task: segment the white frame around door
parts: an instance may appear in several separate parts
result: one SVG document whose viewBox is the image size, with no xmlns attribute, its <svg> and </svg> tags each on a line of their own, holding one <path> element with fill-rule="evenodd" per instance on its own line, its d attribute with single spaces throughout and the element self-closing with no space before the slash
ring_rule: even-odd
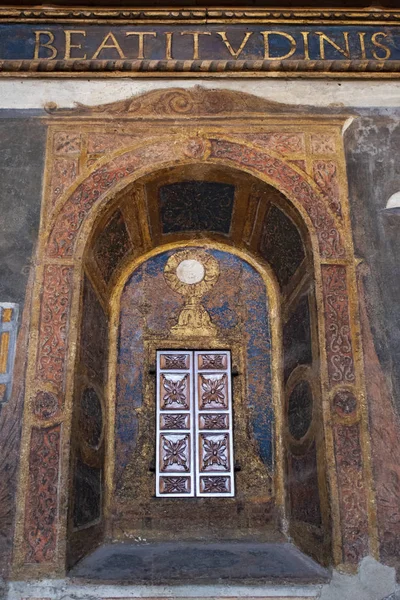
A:
<svg viewBox="0 0 400 600">
<path fill-rule="evenodd" d="M 231 366 L 231 354 L 229 350 L 157 350 L 156 386 L 156 497 L 233 497 L 235 493 L 233 439 L 233 420 Z"/>
</svg>

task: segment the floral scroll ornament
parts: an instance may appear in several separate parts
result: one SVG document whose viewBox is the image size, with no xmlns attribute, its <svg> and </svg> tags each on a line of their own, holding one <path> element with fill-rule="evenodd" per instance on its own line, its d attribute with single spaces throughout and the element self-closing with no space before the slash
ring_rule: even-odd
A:
<svg viewBox="0 0 400 600">
<path fill-rule="evenodd" d="M 189 479 L 186 477 L 169 477 L 167 478 L 163 478 L 164 489 L 164 493 L 183 493 L 188 492 L 187 484 Z"/>
<path fill-rule="evenodd" d="M 228 491 L 227 482 L 228 484 L 228 478 L 224 477 L 203 477 L 202 479 L 203 493 L 223 493 Z"/>
<path fill-rule="evenodd" d="M 164 356 L 165 364 L 165 368 L 168 369 L 185 369 L 187 368 L 186 359 L 187 361 L 187 356 L 188 355 L 185 354 L 181 355 L 166 355 Z"/>
<path fill-rule="evenodd" d="M 48 419 L 54 416 L 57 412 L 59 408 L 60 401 L 56 394 L 49 391 L 45 391 L 39 390 L 36 394 L 31 400 L 33 413 L 38 417 L 44 419 Z"/>
<path fill-rule="evenodd" d="M 339 390 L 335 395 L 333 401 L 333 405 L 335 410 L 338 415 L 342 416 L 346 416 L 354 414 L 357 408 L 357 401 L 353 393 L 347 390 Z"/>
<path fill-rule="evenodd" d="M 29 459 L 30 469 L 27 500 L 28 517 L 25 522 L 26 562 L 35 563 L 53 561 L 56 555 L 57 537 L 57 525 L 58 489 L 60 454 L 61 424 L 44 428 L 33 427 L 32 432 L 31 446 Z"/>
<path fill-rule="evenodd" d="M 225 357 L 226 356 L 222 355 L 213 354 L 211 355 L 203 354 L 201 355 L 202 361 L 202 369 L 224 369 L 225 367 L 224 361 Z"/>
<path fill-rule="evenodd" d="M 182 438 L 175 441 L 173 439 L 169 439 L 165 436 L 163 436 L 163 470 L 165 470 L 169 467 L 173 467 L 175 465 L 179 467 L 186 471 L 189 471 L 187 452 L 188 446 L 187 448 L 188 436 Z"/>
<path fill-rule="evenodd" d="M 206 415 L 200 415 L 203 422 L 203 429 L 225 429 L 228 427 L 227 422 L 227 414 L 208 414 Z"/>
<path fill-rule="evenodd" d="M 192 250 L 188 249 L 174 254 L 170 257 L 164 269 L 164 276 L 167 283 L 173 290 L 185 297 L 186 302 L 178 318 L 178 323 L 171 328 L 171 334 L 181 337 L 213 336 L 216 332 L 216 327 L 212 323 L 209 315 L 201 303 L 201 297 L 214 286 L 219 276 L 219 268 L 217 260 L 213 256 L 202 250 Z"/>
<path fill-rule="evenodd" d="M 326 338 L 329 377 L 331 384 L 346 383 L 353 383 L 355 379 L 353 353 L 346 279 L 346 268 L 341 265 L 322 265 L 322 273 L 325 303 L 325 311 L 327 326 L 327 340 Z"/>
<path fill-rule="evenodd" d="M 229 469 L 228 464 L 227 447 L 228 437 L 226 434 L 220 439 L 216 439 L 215 441 L 209 437 L 203 436 L 203 470 L 210 469 L 214 467 L 221 467 L 227 470 Z"/>
<path fill-rule="evenodd" d="M 187 429 L 186 420 L 187 422 L 187 415 L 181 414 L 177 415 L 173 414 L 171 415 L 163 415 L 163 428 L 165 429 L 172 430 Z"/>
<path fill-rule="evenodd" d="M 187 390 L 187 375 L 177 378 L 167 378 L 164 374 L 163 379 L 163 386 L 164 390 L 163 401 L 163 408 L 178 406 L 183 408 L 187 408 L 186 394 Z"/>
<path fill-rule="evenodd" d="M 189 158 L 193 158 L 199 160 L 203 158 L 207 151 L 207 146 L 206 141 L 200 138 L 190 138 L 187 142 L 183 152 Z"/>
<path fill-rule="evenodd" d="M 202 396 L 202 408 L 206 408 L 210 405 L 221 405 L 221 407 L 226 407 L 226 397 L 225 393 L 226 381 L 226 376 L 225 374 L 220 377 L 216 376 L 207 378 L 201 375 L 201 386 L 203 391 Z"/>
</svg>

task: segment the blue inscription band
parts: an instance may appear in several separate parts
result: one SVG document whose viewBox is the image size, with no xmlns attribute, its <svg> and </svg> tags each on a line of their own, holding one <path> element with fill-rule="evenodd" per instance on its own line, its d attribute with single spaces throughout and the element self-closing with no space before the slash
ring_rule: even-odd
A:
<svg viewBox="0 0 400 600">
<path fill-rule="evenodd" d="M 256 18 L 232 23 L 227 18 L 210 24 L 185 18 L 181 10 L 182 19 L 173 21 L 170 17 L 160 24 L 161 17 L 152 25 L 148 18 L 127 20 L 93 23 L 96 15 L 92 14 L 91 19 L 60 19 L 37 19 L 24 17 L 25 22 L 11 22 L 0 15 L 0 70 L 4 72 L 40 72 L 45 73 L 113 71 L 126 72 L 239 72 L 263 71 L 376 72 L 400 73 L 400 12 L 392 12 L 390 23 L 371 24 L 363 21 L 356 23 L 299 23 L 299 19 L 290 22 L 256 22 Z"/>
</svg>

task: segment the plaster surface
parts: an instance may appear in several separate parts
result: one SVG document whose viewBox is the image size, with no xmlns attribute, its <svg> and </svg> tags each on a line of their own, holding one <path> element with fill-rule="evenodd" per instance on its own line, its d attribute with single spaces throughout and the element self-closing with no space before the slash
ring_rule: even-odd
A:
<svg viewBox="0 0 400 600">
<path fill-rule="evenodd" d="M 388 593 L 390 600 L 397 598 L 396 594 L 400 591 L 396 583 L 395 569 L 382 565 L 371 557 L 366 557 L 361 561 L 357 574 L 353 576 L 334 571 L 330 584 L 324 587 L 320 596 L 320 600 L 387 600 Z"/>
<path fill-rule="evenodd" d="M 6 600 L 95 600 L 109 600 L 113 599 L 126 600 L 133 598 L 187 599 L 194 600 L 207 599 L 214 600 L 218 598 L 222 600 L 231 600 L 235 598 L 245 598 L 249 600 L 254 600 L 260 598 L 272 598 L 276 600 L 311 600 L 320 594 L 321 586 L 278 586 L 246 586 L 214 585 L 150 586 L 140 585 L 136 586 L 124 585 L 93 585 L 73 583 L 64 580 L 46 580 L 39 582 L 14 582 L 10 583 Z"/>
<path fill-rule="evenodd" d="M 0 198 L 0 302 L 23 302 L 32 254 L 36 241 L 39 222 L 42 175 L 44 163 L 45 129 L 40 123 L 27 119 L 23 121 L 8 120 L 0 122 L 0 151 L 2 158 L 0 169 L 1 186 Z"/>
<path fill-rule="evenodd" d="M 267 78 L 263 79 L 250 79 L 243 78 L 235 79 L 202 79 L 198 78 L 186 79 L 171 78 L 135 79 L 121 79 L 111 77 L 92 80 L 67 78 L 53 79 L 0 79 L 0 109 L 43 109 L 46 103 L 54 102 L 60 107 L 73 107 L 76 102 L 92 106 L 116 101 L 154 90 L 180 87 L 187 88 L 201 85 L 207 88 L 229 89 L 245 92 L 277 102 L 297 106 L 304 105 L 335 108 L 356 106 L 361 108 L 378 107 L 400 107 L 400 81 L 348 80 L 334 80 L 302 79 L 288 80 Z"/>
</svg>

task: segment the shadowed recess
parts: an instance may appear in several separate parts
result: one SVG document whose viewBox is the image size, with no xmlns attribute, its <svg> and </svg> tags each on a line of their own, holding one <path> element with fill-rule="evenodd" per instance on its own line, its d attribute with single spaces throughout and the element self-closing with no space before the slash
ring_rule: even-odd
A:
<svg viewBox="0 0 400 600">
<path fill-rule="evenodd" d="M 298 456 L 289 453 L 288 460 L 288 480 L 289 494 L 291 509 L 291 515 L 295 521 L 302 521 L 316 526 L 320 526 L 322 522 L 318 481 L 317 462 L 317 454 L 315 442 L 313 442 L 308 450 L 304 455 Z"/>
<path fill-rule="evenodd" d="M 302 553 L 291 544 L 273 544 L 221 542 L 217 543 L 185 542 L 176 543 L 118 544 L 103 546 L 80 562 L 70 573 L 70 577 L 81 577 L 99 581 L 114 581 L 127 582 L 131 581 L 156 584 L 165 583 L 208 583 L 221 581 L 225 583 L 245 581 L 247 584 L 270 581 L 285 580 L 298 584 L 323 582 L 329 578 L 328 572 Z"/>
<path fill-rule="evenodd" d="M 235 478 L 239 496 L 230 503 L 221 503 L 212 507 L 207 503 L 177 498 L 154 502 L 155 479 L 151 466 L 154 460 L 155 421 L 152 380 L 146 378 L 146 355 L 155 356 L 153 348 L 166 348 L 174 340 L 170 332 L 184 306 L 185 299 L 169 287 L 164 276 L 165 265 L 176 250 L 169 250 L 149 259 L 138 267 L 127 280 L 121 298 L 116 394 L 115 459 L 115 526 L 126 531 L 156 531 L 170 537 L 183 528 L 185 534 L 212 539 L 227 532 L 234 537 L 257 528 L 263 532 L 274 520 L 274 490 L 272 474 L 275 468 L 274 449 L 274 413 L 272 400 L 271 367 L 270 361 L 271 341 L 268 304 L 265 283 L 258 272 L 243 259 L 224 251 L 207 248 L 207 252 L 218 262 L 220 272 L 217 282 L 203 297 L 202 303 L 216 329 L 216 338 L 231 348 L 235 361 L 243 361 L 237 367 L 247 374 L 235 388 L 234 402 L 235 456 L 240 466 Z M 189 340 L 190 347 L 199 348 L 213 342 L 203 338 L 197 341 Z M 182 347 L 186 348 L 187 340 L 181 340 Z M 239 345 L 243 347 L 243 353 L 238 351 Z"/>
<path fill-rule="evenodd" d="M 301 298 L 296 307 L 283 328 L 284 369 L 284 380 L 286 381 L 294 368 L 301 364 L 307 365 L 312 363 L 311 328 L 308 296 L 306 295 Z"/>
<path fill-rule="evenodd" d="M 289 398 L 288 419 L 289 430 L 292 436 L 297 440 L 299 440 L 305 436 L 311 424 L 312 418 L 313 401 L 311 388 L 309 382 L 304 380 L 299 382 L 292 391 Z"/>
<path fill-rule="evenodd" d="M 108 325 L 107 318 L 88 278 L 85 278 L 84 282 L 83 303 L 83 311 L 80 348 L 81 348 L 81 364 L 83 363 L 87 369 L 90 376 L 94 378 L 101 384 L 104 382 L 106 369 L 106 360 L 107 338 L 108 340 L 107 329 Z"/>
<path fill-rule="evenodd" d="M 285 286 L 290 280 L 305 257 L 302 240 L 297 228 L 291 220 L 277 206 L 272 206 L 265 217 L 259 249 L 262 256 L 272 265 L 278 280 L 281 287 Z"/>
<path fill-rule="evenodd" d="M 230 230 L 234 201 L 235 187 L 229 184 L 217 182 L 193 181 L 183 181 L 162 186 L 159 191 L 159 200 L 163 234 L 187 231 L 198 231 L 202 230 L 228 234 Z"/>
<path fill-rule="evenodd" d="M 101 469 L 91 467 L 80 460 L 78 460 L 76 464 L 74 480 L 74 488 L 75 492 L 73 521 L 76 528 L 87 525 L 100 518 L 101 510 Z"/>
<path fill-rule="evenodd" d="M 97 239 L 94 248 L 94 254 L 97 264 L 106 283 L 110 281 L 112 275 L 117 265 L 132 248 L 132 243 L 129 236 L 123 216 L 120 210 L 116 210 Z"/>
<path fill-rule="evenodd" d="M 93 388 L 86 388 L 83 393 L 81 399 L 80 415 L 81 419 L 81 428 L 84 440 L 90 447 L 95 448 L 99 445 L 101 437 L 103 420 L 101 403 L 96 392 Z"/>
</svg>

